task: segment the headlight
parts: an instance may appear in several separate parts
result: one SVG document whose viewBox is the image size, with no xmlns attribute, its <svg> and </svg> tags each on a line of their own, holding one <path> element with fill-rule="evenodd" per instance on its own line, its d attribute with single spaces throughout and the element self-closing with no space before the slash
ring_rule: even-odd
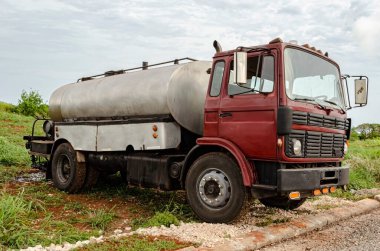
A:
<svg viewBox="0 0 380 251">
<path fill-rule="evenodd" d="M 47 135 L 52 135 L 53 125 L 51 121 L 47 120 L 43 123 L 43 130 L 46 134 Z"/>
<path fill-rule="evenodd" d="M 348 152 L 348 145 L 346 141 L 344 144 L 344 154 L 345 156 Z"/>
<path fill-rule="evenodd" d="M 300 156 L 302 153 L 302 144 L 300 140 L 296 139 L 292 139 L 293 145 L 293 153 L 298 156 Z"/>
</svg>

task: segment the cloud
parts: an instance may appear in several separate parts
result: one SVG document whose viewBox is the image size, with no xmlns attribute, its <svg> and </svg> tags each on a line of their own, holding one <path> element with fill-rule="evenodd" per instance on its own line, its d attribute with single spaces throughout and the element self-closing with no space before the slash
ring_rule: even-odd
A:
<svg viewBox="0 0 380 251">
<path fill-rule="evenodd" d="M 3 81 L 0 85 L 0 100 L 16 103 L 22 89 L 34 88 L 40 91 L 45 99 L 49 98 L 51 92 L 59 86 L 83 76 L 100 73 L 108 70 L 133 67 L 146 60 L 151 63 L 188 56 L 194 58 L 211 60 L 214 53 L 212 42 L 216 38 L 225 50 L 233 49 L 240 45 L 249 46 L 267 43 L 274 38 L 279 36 L 286 41 L 296 39 L 300 44 L 308 43 L 324 51 L 329 51 L 330 56 L 342 65 L 345 73 L 370 72 L 378 72 L 379 59 L 373 58 L 370 65 L 358 46 L 373 56 L 376 51 L 375 42 L 379 40 L 379 9 L 376 0 L 351 0 L 347 1 L 315 0 L 305 1 L 301 4 L 296 0 L 260 1 L 244 0 L 240 1 L 232 0 L 211 1 L 191 0 L 182 1 L 172 0 L 115 0 L 111 1 L 99 0 L 0 0 L 0 67 Z"/>
<path fill-rule="evenodd" d="M 373 57 L 380 57 L 380 52 L 378 46 L 380 39 L 380 3 L 375 3 L 369 6 L 371 10 L 372 8 L 372 12 L 367 16 L 363 16 L 359 18 L 354 22 L 353 29 L 356 41 L 363 50 L 369 55 Z"/>
</svg>

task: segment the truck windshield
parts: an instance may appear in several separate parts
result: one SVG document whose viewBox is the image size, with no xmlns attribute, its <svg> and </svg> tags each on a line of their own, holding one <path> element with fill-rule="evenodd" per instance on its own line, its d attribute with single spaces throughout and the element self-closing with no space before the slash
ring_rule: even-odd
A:
<svg viewBox="0 0 380 251">
<path fill-rule="evenodd" d="M 312 102 L 323 103 L 327 106 L 336 106 L 342 109 L 345 107 L 338 68 L 329 62 L 311 54 L 303 51 L 291 48 L 286 48 L 284 53 L 285 75 L 285 79 L 286 93 L 289 98 L 293 100 L 302 100 L 308 102 Z"/>
</svg>

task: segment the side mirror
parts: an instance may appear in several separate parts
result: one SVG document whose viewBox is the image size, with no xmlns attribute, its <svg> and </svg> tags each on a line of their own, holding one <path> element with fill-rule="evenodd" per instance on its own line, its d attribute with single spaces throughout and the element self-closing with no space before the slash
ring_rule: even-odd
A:
<svg viewBox="0 0 380 251">
<path fill-rule="evenodd" d="M 245 52 L 235 52 L 234 55 L 235 68 L 234 71 L 234 79 L 233 77 L 234 83 L 235 83 L 239 85 L 247 84 L 247 53 Z"/>
<path fill-rule="evenodd" d="M 367 104 L 367 96 L 368 94 L 367 81 L 365 78 L 361 78 L 359 79 L 355 79 L 355 104 L 362 106 Z"/>
</svg>

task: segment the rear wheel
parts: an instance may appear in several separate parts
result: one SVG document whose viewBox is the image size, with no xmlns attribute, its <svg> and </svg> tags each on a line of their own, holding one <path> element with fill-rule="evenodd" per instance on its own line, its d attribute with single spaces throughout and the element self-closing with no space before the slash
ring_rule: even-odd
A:
<svg viewBox="0 0 380 251">
<path fill-rule="evenodd" d="M 79 191 L 83 187 L 86 175 L 86 168 L 85 163 L 78 163 L 76 159 L 76 154 L 74 150 L 70 144 L 66 143 L 61 143 L 57 148 L 53 155 L 52 164 L 52 176 L 54 185 L 61 190 L 71 193 L 75 193 Z"/>
<path fill-rule="evenodd" d="M 88 190 L 90 189 L 97 184 L 98 179 L 100 174 L 99 170 L 96 169 L 92 166 L 87 164 L 86 169 L 86 175 L 84 183 L 82 190 Z"/>
<path fill-rule="evenodd" d="M 187 199 L 195 214 L 203 221 L 215 223 L 223 223 L 230 222 L 236 218 L 240 213 L 245 201 L 245 188 L 242 180 L 242 176 L 240 170 L 235 161 L 223 153 L 209 153 L 197 159 L 190 168 L 186 180 L 186 187 Z"/>
<path fill-rule="evenodd" d="M 288 210 L 292 210 L 297 208 L 301 206 L 306 200 L 306 198 L 303 198 L 299 200 L 291 200 L 288 198 L 284 196 L 279 196 L 275 197 L 259 199 L 262 204 L 269 207 L 274 207 L 283 209 Z"/>
</svg>

